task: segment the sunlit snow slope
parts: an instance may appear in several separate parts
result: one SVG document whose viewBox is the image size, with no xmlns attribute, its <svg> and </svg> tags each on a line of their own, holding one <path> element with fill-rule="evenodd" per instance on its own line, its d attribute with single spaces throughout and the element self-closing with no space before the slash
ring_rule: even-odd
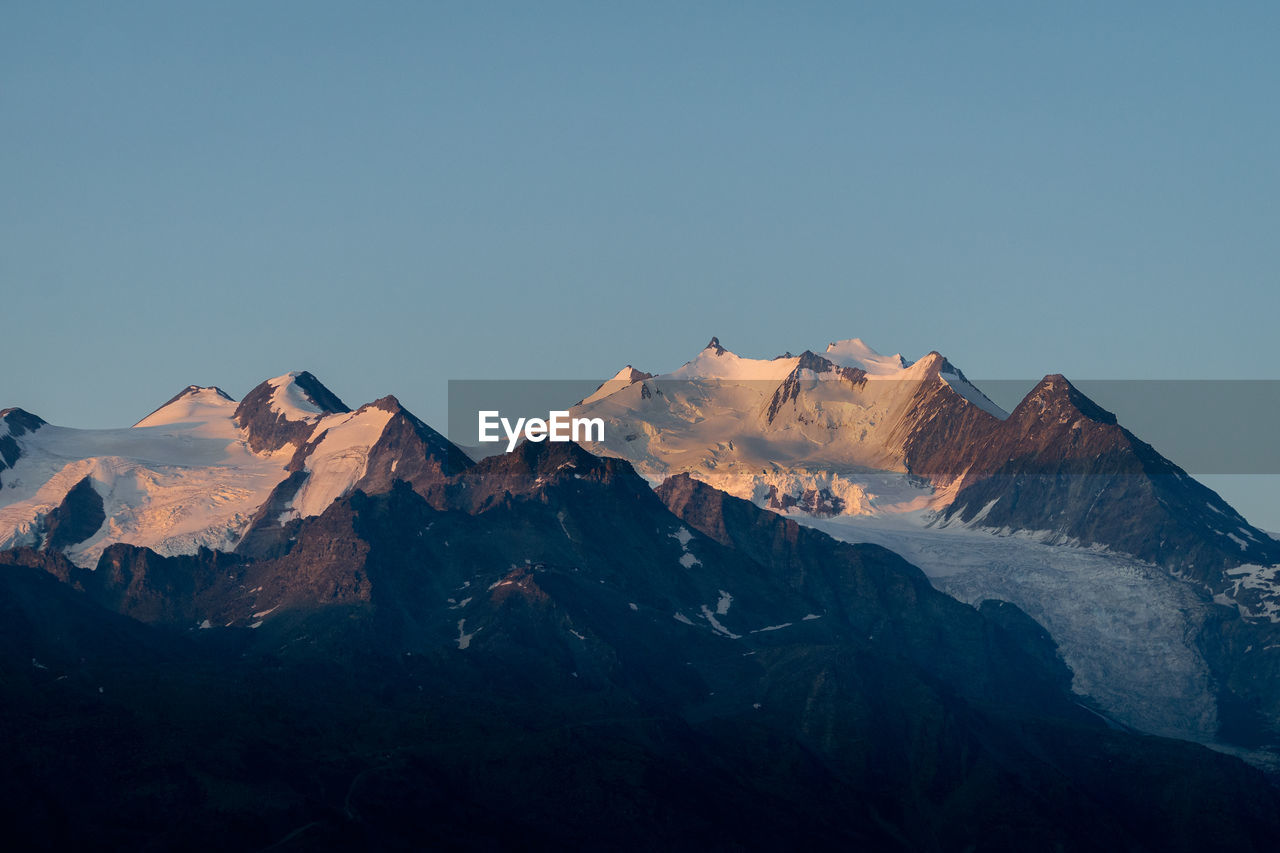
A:
<svg viewBox="0 0 1280 853">
<path fill-rule="evenodd" d="M 201 547 L 228 550 L 236 547 L 268 499 L 291 474 L 295 489 L 283 500 L 279 520 L 316 515 L 370 476 L 370 451 L 381 442 L 411 456 L 415 448 L 405 449 L 403 436 L 388 429 L 393 419 L 420 425 L 390 397 L 352 412 L 308 373 L 291 373 L 265 381 L 241 405 L 217 387 L 189 387 L 129 429 L 79 430 L 45 424 L 16 437 L 16 459 L 0 476 L 0 548 L 45 544 L 50 527 L 73 488 L 85 480 L 101 500 L 104 520 L 91 535 L 64 549 L 78 565 L 93 566 L 106 546 L 119 541 L 149 547 L 164 555 L 192 553 Z"/>
</svg>

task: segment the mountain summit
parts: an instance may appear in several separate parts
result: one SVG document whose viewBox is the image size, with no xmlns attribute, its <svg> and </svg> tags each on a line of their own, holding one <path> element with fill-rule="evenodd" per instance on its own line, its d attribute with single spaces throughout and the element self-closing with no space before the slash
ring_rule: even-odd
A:
<svg viewBox="0 0 1280 853">
<path fill-rule="evenodd" d="M 234 415 L 237 424 L 247 432 L 250 447 L 256 452 L 272 452 L 292 443 L 296 444 L 310 434 L 310 429 L 322 416 L 350 412 L 349 408 L 313 375 L 307 371 L 293 372 L 264 381 L 247 394 L 236 409 Z"/>
<path fill-rule="evenodd" d="M 39 545 L 65 551 L 77 564 L 93 565 L 103 551 L 118 541 L 147 546 L 164 555 L 191 554 L 199 549 L 270 548 L 281 539 L 284 522 L 321 513 L 335 500 L 357 489 L 373 494 L 389 490 L 398 479 L 424 489 L 449 471 L 460 471 L 472 463 L 461 451 L 389 396 L 353 411 L 313 375 L 302 370 L 261 382 L 238 403 L 218 386 L 188 386 L 130 429 L 79 430 L 51 427 L 20 410 L 6 410 L 0 423 L 0 466 L 6 487 L 0 490 L 0 547 Z"/>
<path fill-rule="evenodd" d="M 857 338 L 830 343 L 823 351 L 765 360 L 741 357 L 716 342 L 674 371 L 618 386 L 584 401 L 573 414 L 606 420 L 605 440 L 590 449 L 628 460 L 654 485 L 682 474 L 851 541 L 875 542 L 902 552 L 929 572 L 936 584 L 975 604 L 986 598 L 1004 598 L 1034 614 L 1051 630 L 1081 683 L 1123 721 L 1147 730 L 1208 740 L 1224 736 L 1266 742 L 1280 735 L 1280 693 L 1269 673 L 1280 670 L 1280 542 L 1250 524 L 1216 494 L 1133 434 L 1062 375 L 1045 376 L 1010 413 L 995 404 L 951 361 L 935 350 L 915 361 L 881 354 Z"/>
</svg>

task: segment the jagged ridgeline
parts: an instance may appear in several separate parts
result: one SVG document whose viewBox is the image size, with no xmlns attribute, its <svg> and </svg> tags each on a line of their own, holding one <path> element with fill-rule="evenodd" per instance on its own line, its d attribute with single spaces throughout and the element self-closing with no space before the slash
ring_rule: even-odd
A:
<svg viewBox="0 0 1280 853">
<path fill-rule="evenodd" d="M 672 375 L 625 370 L 576 407 L 611 419 L 604 446 L 527 443 L 476 463 L 388 396 L 353 410 L 305 371 L 262 382 L 238 403 L 218 388 L 190 386 L 130 429 L 87 431 L 56 427 L 17 409 L 2 413 L 0 488 L 0 724 L 22 736 L 4 739 L 6 825 L 20 846 L 303 848 L 761 848 L 810 844 L 868 849 L 1268 849 L 1280 828 L 1280 799 L 1261 771 L 1228 754 L 1135 730 L 1075 645 L 1060 646 L 1051 598 L 1014 600 L 1046 565 L 1029 565 L 1009 595 L 957 598 L 893 549 L 836 539 L 815 527 L 850 519 L 947 541 L 1006 542 L 982 524 L 1061 534 L 1031 544 L 1079 560 L 1106 543 L 1123 570 L 1173 566 L 1122 537 L 1123 526 L 1081 514 L 1068 478 L 1109 452 L 1137 485 L 1091 511 L 1198 541 L 1177 552 L 1209 567 L 1201 580 L 1187 572 L 1188 601 L 1242 564 L 1199 526 L 1193 501 L 1214 502 L 1059 377 L 1050 377 L 1007 415 L 938 354 L 915 362 L 877 355 L 857 340 L 765 362 L 739 358 L 716 342 Z M 1274 718 L 1250 651 L 1267 626 L 1217 603 L 1204 591 L 1204 614 L 1236 613 L 1199 625 L 1202 660 L 1218 660 L 1222 726 L 1261 739 Z M 713 415 L 734 428 L 706 446 L 695 441 Z M 924 563 L 961 550 L 916 548 Z"/>
</svg>

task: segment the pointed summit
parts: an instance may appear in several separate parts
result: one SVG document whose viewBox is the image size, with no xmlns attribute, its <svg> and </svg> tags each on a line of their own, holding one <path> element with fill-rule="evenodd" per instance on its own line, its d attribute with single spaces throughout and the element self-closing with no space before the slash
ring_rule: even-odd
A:
<svg viewBox="0 0 1280 853">
<path fill-rule="evenodd" d="M 134 427 L 147 427 L 197 421 L 207 421 L 213 418 L 229 418 L 234 412 L 235 400 L 218 386 L 207 386 L 189 385 L 134 425 Z"/>
<path fill-rule="evenodd" d="M 586 405 L 605 398 L 637 382 L 653 378 L 652 374 L 638 370 L 628 364 L 608 380 L 598 386 L 596 390 L 575 405 Z"/>
<path fill-rule="evenodd" d="M 0 436 L 20 436 L 28 432 L 32 432 L 47 424 L 43 419 L 20 408 L 14 407 L 0 410 Z"/>
<path fill-rule="evenodd" d="M 1117 424 L 1117 417 L 1112 413 L 1104 409 L 1080 391 L 1061 374 L 1051 374 L 1046 376 L 1028 393 L 1014 410 L 1012 417 L 1024 420 L 1030 419 L 1047 420 L 1083 416 L 1097 423 L 1112 425 Z"/>
<path fill-rule="evenodd" d="M 260 508 L 236 551 L 246 556 L 265 557 L 288 551 L 288 534 L 281 520 L 319 515 L 335 501 L 358 490 L 370 495 L 390 492 L 400 480 L 425 497 L 445 488 L 449 479 L 475 464 L 463 451 L 402 406 L 396 397 L 388 395 L 350 412 L 327 415 L 314 425 L 304 424 L 310 431 L 288 464 L 290 476 L 278 484 Z"/>
<path fill-rule="evenodd" d="M 15 438 L 37 430 L 46 425 L 44 420 L 20 408 L 0 409 L 0 472 L 13 467 L 21 454 L 21 450 Z"/>
<path fill-rule="evenodd" d="M 267 380 L 248 393 L 236 409 L 234 416 L 237 424 L 247 431 L 250 448 L 256 452 L 268 452 L 277 450 L 291 443 L 299 445 L 309 438 L 316 422 L 325 415 L 351 412 L 349 408 L 310 372 L 300 370 Z"/>
<path fill-rule="evenodd" d="M 727 350 L 721 346 L 717 336 L 712 336 L 709 342 L 703 350 L 714 350 L 716 355 L 723 355 Z"/>
</svg>

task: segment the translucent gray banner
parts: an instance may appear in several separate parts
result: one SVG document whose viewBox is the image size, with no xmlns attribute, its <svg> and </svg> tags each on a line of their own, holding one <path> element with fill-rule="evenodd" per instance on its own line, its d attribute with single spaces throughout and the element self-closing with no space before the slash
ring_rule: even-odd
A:
<svg viewBox="0 0 1280 853">
<path fill-rule="evenodd" d="M 1071 380 L 1078 392 L 1117 417 L 1119 424 L 1192 475 L 1280 474 L 1280 443 L 1276 436 L 1280 421 L 1280 380 L 1107 380 Z M 479 440 L 479 412 L 497 412 L 514 424 L 519 418 L 546 419 L 551 412 L 571 410 L 586 417 L 605 413 L 599 404 L 573 409 L 605 383 L 598 379 L 560 379 L 540 380 L 488 379 L 448 381 L 448 438 L 476 457 L 505 451 L 506 441 L 483 443 Z M 664 378 L 644 380 L 652 396 L 612 394 L 606 413 L 617 417 L 633 405 L 635 419 L 648 420 L 664 399 L 709 400 L 723 395 L 724 385 L 748 390 L 746 405 L 767 407 L 782 393 L 782 405 L 792 404 L 784 378 L 763 380 L 679 380 Z M 907 399 L 920 390 L 919 381 L 874 378 L 862 386 L 845 378 L 802 381 L 799 393 L 813 399 L 845 401 Z M 971 380 L 971 384 L 1006 412 L 1013 412 L 1041 380 Z M 621 390 L 627 383 L 615 383 L 609 390 Z"/>
</svg>

